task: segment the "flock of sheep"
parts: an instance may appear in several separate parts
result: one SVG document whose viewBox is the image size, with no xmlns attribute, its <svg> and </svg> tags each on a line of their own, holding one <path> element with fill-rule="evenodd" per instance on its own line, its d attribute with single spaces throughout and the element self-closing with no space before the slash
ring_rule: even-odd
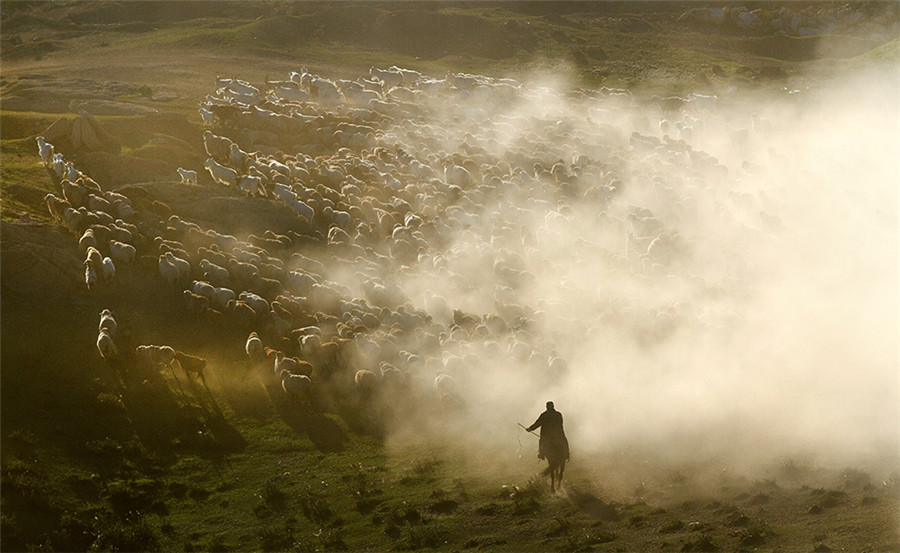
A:
<svg viewBox="0 0 900 553">
<path fill-rule="evenodd" d="M 758 117 L 737 128 L 716 119 L 717 97 L 700 95 L 640 99 L 623 89 L 563 90 L 476 75 L 449 74 L 441 80 L 393 66 L 353 80 L 330 80 L 305 70 L 259 88 L 238 79 L 220 79 L 201 105 L 209 180 L 198 178 L 198 168 L 177 170 L 185 186 L 229 187 L 281 206 L 296 222 L 288 233 L 238 234 L 201 225 L 146 197 L 105 191 L 38 137 L 41 158 L 62 182 L 62 198 L 49 194 L 45 199 L 53 218 L 77 235 L 85 260 L 85 283 L 90 291 L 115 279 L 116 267 L 127 265 L 152 273 L 183 299 L 186 312 L 211 324 L 246 332 L 245 354 L 257 364 L 267 360 L 290 401 L 325 408 L 382 397 L 397 409 L 407 397 L 455 409 L 483 393 L 480 376 L 494 367 L 514 367 L 523 380 L 547 387 L 565 378 L 578 345 L 614 327 L 647 345 L 666 339 L 684 320 L 720 324 L 713 316 L 693 309 L 690 294 L 720 294 L 730 283 L 696 273 L 690 259 L 703 237 L 687 223 L 708 212 L 764 233 L 778 225 L 763 197 L 729 187 L 729 169 L 700 145 L 715 132 L 728 137 L 727 151 L 747 159 L 769 131 Z M 151 366 L 176 367 L 202 379 L 206 361 L 165 346 L 141 345 L 134 354 Z M 657 301 L 646 303 L 604 291 L 604 283 L 628 281 L 639 287 L 667 286 Z M 104 359 L 118 355 L 114 312 L 101 312 L 97 348 Z M 748 160 L 737 171 L 752 172 L 755 165 Z"/>
</svg>

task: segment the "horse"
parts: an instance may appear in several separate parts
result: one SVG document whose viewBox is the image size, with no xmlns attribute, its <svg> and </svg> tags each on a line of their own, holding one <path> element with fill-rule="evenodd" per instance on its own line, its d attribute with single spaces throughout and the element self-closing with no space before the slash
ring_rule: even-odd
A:
<svg viewBox="0 0 900 553">
<path fill-rule="evenodd" d="M 551 481 L 551 493 L 560 488 L 566 463 L 569 457 L 568 445 L 564 438 L 560 440 L 547 441 L 543 452 L 549 466 L 542 472 L 542 476 L 549 476 Z"/>
</svg>

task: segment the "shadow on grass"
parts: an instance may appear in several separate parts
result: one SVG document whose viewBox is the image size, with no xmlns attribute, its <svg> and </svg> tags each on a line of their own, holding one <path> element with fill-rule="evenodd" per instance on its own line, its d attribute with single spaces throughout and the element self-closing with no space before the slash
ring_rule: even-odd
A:
<svg viewBox="0 0 900 553">
<path fill-rule="evenodd" d="M 340 425 L 317 408 L 315 404 L 311 406 L 302 405 L 289 400 L 278 382 L 268 375 L 268 370 L 262 377 L 265 388 L 278 415 L 292 430 L 301 435 L 305 434 L 313 443 L 318 450 L 324 453 L 342 452 L 349 437 Z"/>
</svg>

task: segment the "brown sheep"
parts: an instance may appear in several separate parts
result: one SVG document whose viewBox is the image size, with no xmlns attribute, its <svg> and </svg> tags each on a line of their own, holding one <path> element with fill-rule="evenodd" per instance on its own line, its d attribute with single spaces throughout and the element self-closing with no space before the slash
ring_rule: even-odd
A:
<svg viewBox="0 0 900 553">
<path fill-rule="evenodd" d="M 179 351 L 176 351 L 174 355 L 176 360 L 180 365 L 188 377 L 194 376 L 206 385 L 204 371 L 207 364 L 207 360 L 201 357 L 189 355 Z"/>
</svg>

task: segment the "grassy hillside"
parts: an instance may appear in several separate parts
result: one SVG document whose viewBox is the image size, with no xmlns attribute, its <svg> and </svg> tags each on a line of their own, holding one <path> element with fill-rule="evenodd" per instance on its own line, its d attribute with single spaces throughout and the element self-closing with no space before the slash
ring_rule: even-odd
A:
<svg viewBox="0 0 900 553">
<path fill-rule="evenodd" d="M 592 551 L 897 550 L 900 497 L 896 473 L 871 475 L 855 467 L 824 467 L 806 460 L 774 459 L 763 473 L 734 474 L 698 461 L 693 471 L 635 451 L 580 458 L 575 447 L 564 493 L 551 495 L 535 458 L 536 440 L 511 426 L 507 442 L 492 444 L 490 456 L 460 440 L 464 432 L 435 405 L 421 405 L 422 423 L 442 438 L 387 434 L 384 413 L 353 399 L 311 414 L 286 400 L 267 363 L 250 364 L 243 350 L 246 332 L 216 330 L 184 313 L 180 297 L 135 267 L 122 269 L 114 286 L 91 295 L 84 289 L 76 237 L 51 221 L 42 197 L 59 190 L 38 156 L 34 138 L 59 119 L 75 119 L 79 102 L 109 102 L 96 119 L 119 142 L 119 156 L 64 152 L 82 165 L 118 174 L 109 183 L 215 219 L 215 206 L 202 194 L 177 202 L 171 184 L 144 184 L 183 164 L 202 169 L 201 124 L 195 109 L 218 75 L 233 75 L 259 83 L 304 66 L 335 78 L 364 73 L 372 66 L 401 65 L 435 75 L 457 70 L 524 78 L 538 71 L 562 72 L 574 87 L 627 86 L 642 94 L 793 88 L 829 82 L 856 65 L 896 71 L 899 47 L 895 36 L 783 37 L 678 20 L 695 3 L 499 3 L 69 2 L 3 2 L 2 7 L 0 146 L 2 245 L 0 384 L 0 541 L 0 550 L 107 551 L 383 551 L 387 550 Z M 95 350 L 97 312 L 117 305 L 127 351 L 139 343 L 166 343 L 210 360 L 205 383 L 138 365 L 131 354 L 106 364 Z M 257 222 L 278 221 L 260 210 Z"/>
</svg>

